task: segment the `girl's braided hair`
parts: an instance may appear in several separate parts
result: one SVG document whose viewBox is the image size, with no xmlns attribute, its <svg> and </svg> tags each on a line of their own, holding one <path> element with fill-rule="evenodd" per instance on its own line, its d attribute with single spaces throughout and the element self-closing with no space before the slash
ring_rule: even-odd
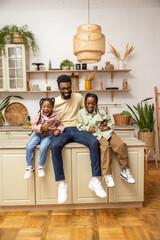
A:
<svg viewBox="0 0 160 240">
<path fill-rule="evenodd" d="M 96 94 L 92 93 L 90 93 L 88 92 L 85 96 L 85 106 L 86 108 L 86 104 L 87 98 L 91 97 L 95 98 L 96 104 L 95 112 L 97 113 L 98 111 L 98 96 Z"/>
<path fill-rule="evenodd" d="M 42 98 L 42 100 L 41 98 L 39 102 L 40 108 L 38 112 L 40 112 L 40 114 L 37 124 L 38 126 L 41 118 L 41 109 L 42 105 L 45 101 L 49 101 L 51 103 L 52 107 L 54 107 L 55 99 L 56 98 Z"/>
</svg>

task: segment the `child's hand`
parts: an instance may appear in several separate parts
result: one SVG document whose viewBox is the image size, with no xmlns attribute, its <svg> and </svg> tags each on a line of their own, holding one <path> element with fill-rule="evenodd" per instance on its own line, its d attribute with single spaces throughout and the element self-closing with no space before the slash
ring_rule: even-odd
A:
<svg viewBox="0 0 160 240">
<path fill-rule="evenodd" d="M 49 124 L 45 123 L 41 126 L 41 130 L 44 131 L 48 131 L 48 125 Z"/>
<path fill-rule="evenodd" d="M 88 132 L 93 133 L 95 132 L 95 129 L 92 127 L 90 127 L 88 131 Z"/>
<path fill-rule="evenodd" d="M 60 134 L 60 130 L 58 128 L 54 133 L 55 136 L 58 136 Z"/>
<path fill-rule="evenodd" d="M 110 129 L 110 127 L 108 126 L 104 126 L 103 123 L 100 127 L 101 132 L 102 131 L 106 131 Z"/>
<path fill-rule="evenodd" d="M 41 135 L 40 136 L 44 138 L 44 137 L 49 136 L 49 132 L 43 132 L 39 134 Z"/>
</svg>

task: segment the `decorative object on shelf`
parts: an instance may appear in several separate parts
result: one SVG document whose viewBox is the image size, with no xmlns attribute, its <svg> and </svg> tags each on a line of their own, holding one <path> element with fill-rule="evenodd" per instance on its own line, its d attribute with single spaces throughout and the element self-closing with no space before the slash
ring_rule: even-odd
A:
<svg viewBox="0 0 160 240">
<path fill-rule="evenodd" d="M 128 88 L 128 83 L 127 79 L 123 79 L 122 85 L 122 89 L 125 90 L 129 89 Z"/>
<path fill-rule="evenodd" d="M 111 65 L 109 61 L 108 61 L 106 62 L 105 63 L 105 70 L 113 70 L 114 69 L 114 65 L 112 63 Z"/>
<path fill-rule="evenodd" d="M 79 79 L 78 75 L 74 75 L 74 73 L 72 73 L 71 78 L 72 86 L 72 90 L 79 90 Z"/>
<path fill-rule="evenodd" d="M 39 71 L 40 69 L 41 64 L 42 65 L 46 65 L 43 63 L 32 63 L 32 65 L 36 65 L 37 67 L 37 69 L 35 70 Z"/>
<path fill-rule="evenodd" d="M 84 24 L 78 27 L 77 30 L 77 34 L 74 36 L 73 41 L 73 54 L 77 56 L 77 60 L 78 62 L 87 63 L 95 63 L 100 61 L 101 60 L 101 56 L 105 53 L 105 38 L 104 34 L 101 33 L 101 27 L 98 25 L 94 24 L 90 24 L 89 7 L 89 0 L 88 1 L 88 24 Z"/>
<path fill-rule="evenodd" d="M 101 83 L 100 90 L 104 90 L 103 85 L 103 81 L 101 79 Z"/>
<path fill-rule="evenodd" d="M 13 97 L 21 99 L 23 99 L 23 98 L 19 96 L 15 96 L 11 95 L 2 100 L 2 102 L 0 104 L 0 126 L 2 126 L 2 120 L 5 124 L 5 119 L 3 114 L 2 111 L 3 110 L 10 104 L 10 99 Z"/>
<path fill-rule="evenodd" d="M 51 60 L 49 60 L 49 62 L 48 69 L 51 70 L 52 68 Z"/>
<path fill-rule="evenodd" d="M 116 125 L 119 125 L 124 126 L 129 125 L 130 120 L 131 118 L 131 114 L 127 111 L 123 111 L 119 114 L 113 114 L 114 120 Z"/>
<path fill-rule="evenodd" d="M 111 53 L 118 59 L 119 63 L 119 67 L 120 69 L 124 69 L 124 61 L 127 57 L 135 48 L 132 44 L 130 48 L 129 47 L 129 43 L 127 43 L 125 50 L 125 52 L 123 58 L 121 58 L 119 52 L 113 47 L 114 46 L 109 43 L 110 47 L 109 53 Z"/>
<path fill-rule="evenodd" d="M 6 25 L 1 29 L 0 30 L 0 48 L 1 48 L 3 53 L 5 54 L 5 45 L 8 44 L 12 43 L 15 44 L 24 44 L 26 49 L 31 49 L 34 54 L 39 50 L 38 46 L 36 42 L 35 36 L 32 32 L 28 30 L 28 26 L 26 25 L 19 27 L 15 25 Z"/>
<path fill-rule="evenodd" d="M 46 86 L 46 91 L 51 91 L 51 86 Z"/>
<path fill-rule="evenodd" d="M 139 127 L 138 138 L 142 141 L 144 142 L 146 147 L 154 147 L 155 145 L 155 141 L 154 120 L 154 103 L 152 104 L 148 104 L 148 100 L 150 100 L 153 98 L 147 98 L 143 100 L 135 106 L 134 104 L 132 109 L 128 104 L 126 104 L 127 106 L 131 111 L 134 116 L 134 117 L 132 116 L 134 123 L 132 124 L 135 124 Z M 135 108 L 136 112 L 134 110 Z"/>
<path fill-rule="evenodd" d="M 14 103 L 11 103 L 6 107 L 5 112 L 5 116 L 6 120 L 10 125 L 17 126 L 22 124 L 27 120 L 28 114 L 27 108 L 21 103 L 17 102 L 12 102 Z"/>
<path fill-rule="evenodd" d="M 95 72 L 93 72 L 87 76 L 86 75 L 84 76 L 85 82 L 85 90 L 91 90 L 92 88 L 92 83 L 91 82 L 94 78 L 95 80 Z"/>
<path fill-rule="evenodd" d="M 98 66 L 93 66 L 93 70 L 98 70 Z"/>
<path fill-rule="evenodd" d="M 69 70 L 72 65 L 74 68 L 74 63 L 71 61 L 67 59 L 65 60 L 63 60 L 60 65 L 60 69 L 65 70 Z"/>
<path fill-rule="evenodd" d="M 35 91 L 39 91 L 39 86 L 40 85 L 36 84 L 32 86 L 32 90 Z"/>
<path fill-rule="evenodd" d="M 86 63 L 82 63 L 82 70 L 87 70 L 87 64 Z"/>
<path fill-rule="evenodd" d="M 81 64 L 77 63 L 76 66 L 76 70 L 81 70 Z"/>
</svg>

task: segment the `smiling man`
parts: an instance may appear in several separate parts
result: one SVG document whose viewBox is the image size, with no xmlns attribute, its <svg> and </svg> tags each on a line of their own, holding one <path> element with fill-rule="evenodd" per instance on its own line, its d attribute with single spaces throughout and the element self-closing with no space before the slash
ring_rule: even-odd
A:
<svg viewBox="0 0 160 240">
<path fill-rule="evenodd" d="M 68 196 L 67 194 L 68 188 L 67 184 L 65 182 L 65 178 L 63 166 L 62 149 L 67 143 L 72 142 L 76 142 L 84 145 L 90 148 L 90 155 L 92 171 L 92 178 L 89 185 L 91 190 L 93 190 L 96 194 L 98 196 L 102 198 L 106 197 L 107 195 L 102 186 L 99 180 L 98 176 L 101 176 L 100 164 L 100 160 L 99 145 L 98 141 L 93 135 L 86 131 L 80 131 L 76 128 L 78 111 L 84 107 L 84 100 L 81 94 L 77 93 L 72 93 L 71 79 L 68 75 L 62 75 L 57 78 L 57 82 L 60 93 L 60 96 L 55 99 L 55 106 L 54 110 L 59 114 L 61 118 L 61 122 L 65 125 L 65 131 L 58 136 L 52 136 L 51 146 L 52 158 L 55 173 L 55 177 L 56 181 L 59 181 L 58 194 L 58 203 L 62 203 L 66 201 Z"/>
</svg>

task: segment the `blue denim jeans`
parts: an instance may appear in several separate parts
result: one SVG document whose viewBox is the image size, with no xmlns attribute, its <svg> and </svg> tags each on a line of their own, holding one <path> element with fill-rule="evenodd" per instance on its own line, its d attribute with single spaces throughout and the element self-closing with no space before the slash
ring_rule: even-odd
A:
<svg viewBox="0 0 160 240">
<path fill-rule="evenodd" d="M 100 156 L 99 143 L 97 139 L 90 133 L 86 131 L 80 131 L 75 127 L 68 127 L 66 128 L 65 128 L 64 132 L 57 136 L 52 135 L 51 148 L 52 155 L 52 159 L 55 175 L 55 177 L 56 181 L 65 180 L 63 165 L 62 154 L 62 149 L 65 144 L 72 142 L 76 142 L 82 144 L 86 146 L 90 149 L 90 155 L 92 172 L 92 176 L 101 176 L 100 161 Z"/>
<path fill-rule="evenodd" d="M 30 140 L 27 144 L 26 147 L 26 156 L 27 166 L 33 165 L 33 152 L 35 147 L 40 144 L 40 154 L 39 165 L 44 165 L 46 160 L 46 158 L 47 150 L 51 142 L 52 136 L 52 135 L 47 136 L 43 138 L 41 137 L 39 133 L 35 133 L 35 134 Z"/>
</svg>

